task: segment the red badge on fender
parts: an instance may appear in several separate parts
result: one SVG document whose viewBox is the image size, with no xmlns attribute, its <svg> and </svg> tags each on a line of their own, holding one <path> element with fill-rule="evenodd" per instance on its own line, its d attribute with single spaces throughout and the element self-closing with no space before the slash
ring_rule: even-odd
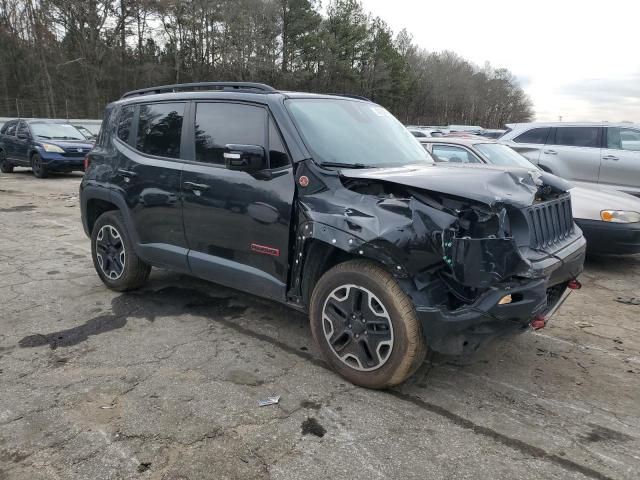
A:
<svg viewBox="0 0 640 480">
<path fill-rule="evenodd" d="M 309 184 L 309 179 L 308 177 L 303 175 L 304 176 L 300 176 L 298 180 L 300 186 L 303 187 L 307 187 Z"/>
</svg>

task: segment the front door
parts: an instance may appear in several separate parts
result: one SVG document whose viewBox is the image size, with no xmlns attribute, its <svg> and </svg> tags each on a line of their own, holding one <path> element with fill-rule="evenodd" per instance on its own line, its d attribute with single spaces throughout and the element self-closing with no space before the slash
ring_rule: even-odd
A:
<svg viewBox="0 0 640 480">
<path fill-rule="evenodd" d="M 213 102 L 194 103 L 194 162 L 184 165 L 182 187 L 184 225 L 189 249 L 189 265 L 195 275 L 232 287 L 241 289 L 261 296 L 284 300 L 288 275 L 290 228 L 294 190 L 293 170 L 276 126 L 270 118 L 267 108 L 252 104 Z M 269 169 L 253 174 L 225 169 L 223 153 L 226 144 L 260 145 L 268 153 Z"/>
<path fill-rule="evenodd" d="M 607 136 L 605 144 L 606 148 L 602 149 L 602 160 L 599 183 L 638 195 L 640 192 L 640 129 L 617 127 L 607 127 Z"/>
</svg>

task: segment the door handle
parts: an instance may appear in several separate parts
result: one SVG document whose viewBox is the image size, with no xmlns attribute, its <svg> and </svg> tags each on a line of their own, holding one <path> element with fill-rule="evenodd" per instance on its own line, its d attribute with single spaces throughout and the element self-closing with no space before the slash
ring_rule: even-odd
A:
<svg viewBox="0 0 640 480">
<path fill-rule="evenodd" d="M 188 188 L 197 191 L 204 191 L 209 189 L 209 186 L 205 184 L 200 184 L 192 182 L 184 182 L 183 185 Z"/>
<path fill-rule="evenodd" d="M 543 150 L 543 153 L 546 154 L 552 155 L 556 155 L 558 153 L 554 150 Z"/>
<path fill-rule="evenodd" d="M 609 160 L 618 161 L 619 159 L 618 157 L 611 155 L 607 155 L 602 157 L 604 161 L 605 160 Z"/>
<path fill-rule="evenodd" d="M 130 171 L 123 169 L 117 169 L 117 173 L 124 177 L 128 178 L 132 178 L 136 176 L 137 174 L 136 172 Z"/>
</svg>

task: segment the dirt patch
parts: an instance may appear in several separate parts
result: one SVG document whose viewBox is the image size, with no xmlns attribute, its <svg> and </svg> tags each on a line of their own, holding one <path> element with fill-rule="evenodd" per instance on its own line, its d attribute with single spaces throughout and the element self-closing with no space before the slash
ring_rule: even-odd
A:
<svg viewBox="0 0 640 480">
<path fill-rule="evenodd" d="M 321 438 L 326 434 L 326 429 L 313 417 L 309 417 L 302 423 L 301 427 L 303 436 L 309 434 L 314 435 Z"/>
</svg>

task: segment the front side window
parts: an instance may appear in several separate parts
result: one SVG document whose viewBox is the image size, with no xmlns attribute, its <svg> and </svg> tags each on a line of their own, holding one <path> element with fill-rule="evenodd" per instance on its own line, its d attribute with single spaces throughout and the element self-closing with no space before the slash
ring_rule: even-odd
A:
<svg viewBox="0 0 640 480">
<path fill-rule="evenodd" d="M 455 146 L 434 144 L 432 148 L 432 153 L 435 160 L 439 162 L 460 163 L 480 163 L 478 159 L 470 152 L 464 148 Z"/>
<path fill-rule="evenodd" d="M 509 147 L 505 145 L 494 143 L 483 143 L 479 144 L 475 144 L 474 147 L 478 151 L 492 164 L 500 166 L 516 167 L 529 168 L 527 169 L 537 168 L 524 157 Z"/>
<path fill-rule="evenodd" d="M 158 104 L 152 104 L 140 105 L 139 110 L 139 115 L 138 132 L 136 142 L 136 149 L 141 152 L 151 155 L 169 158 L 180 158 L 180 153 L 181 133 L 185 107 L 185 103 L 162 103 Z"/>
<path fill-rule="evenodd" d="M 388 167 L 415 164 L 429 164 L 434 163 L 429 155 L 414 136 L 394 117 L 385 109 L 375 104 L 340 98 L 315 98 L 311 99 L 288 99 L 286 105 L 306 146 L 316 162 L 327 164 L 352 165 L 368 167 Z"/>
<path fill-rule="evenodd" d="M 550 132 L 550 128 L 533 128 L 516 137 L 513 141 L 517 143 L 522 143 L 537 144 L 544 145 L 546 142 Z"/>
<path fill-rule="evenodd" d="M 600 127 L 557 127 L 554 144 L 562 146 L 589 147 L 599 147 L 599 137 Z"/>
<path fill-rule="evenodd" d="M 118 121 L 117 128 L 117 137 L 124 142 L 128 143 L 130 136 L 130 130 L 135 108 L 133 105 L 122 107 Z"/>
<path fill-rule="evenodd" d="M 15 135 L 28 137 L 29 135 L 29 130 L 28 125 L 24 122 L 20 122 L 17 131 Z"/>
<path fill-rule="evenodd" d="M 265 109 L 257 106 L 231 103 L 198 103 L 196 109 L 195 135 L 196 161 L 224 165 L 225 161 L 223 155 L 227 144 L 236 144 L 262 146 L 266 145 L 265 139 L 267 130 L 267 113 Z"/>
<path fill-rule="evenodd" d="M 614 127 L 609 127 L 607 130 L 607 148 L 619 150 L 640 151 L 640 131 L 631 129 Z"/>
<path fill-rule="evenodd" d="M 29 125 L 34 136 L 44 139 L 73 140 L 85 140 L 84 136 L 73 126 L 69 124 L 57 123 L 40 123 L 36 122 Z"/>
</svg>

